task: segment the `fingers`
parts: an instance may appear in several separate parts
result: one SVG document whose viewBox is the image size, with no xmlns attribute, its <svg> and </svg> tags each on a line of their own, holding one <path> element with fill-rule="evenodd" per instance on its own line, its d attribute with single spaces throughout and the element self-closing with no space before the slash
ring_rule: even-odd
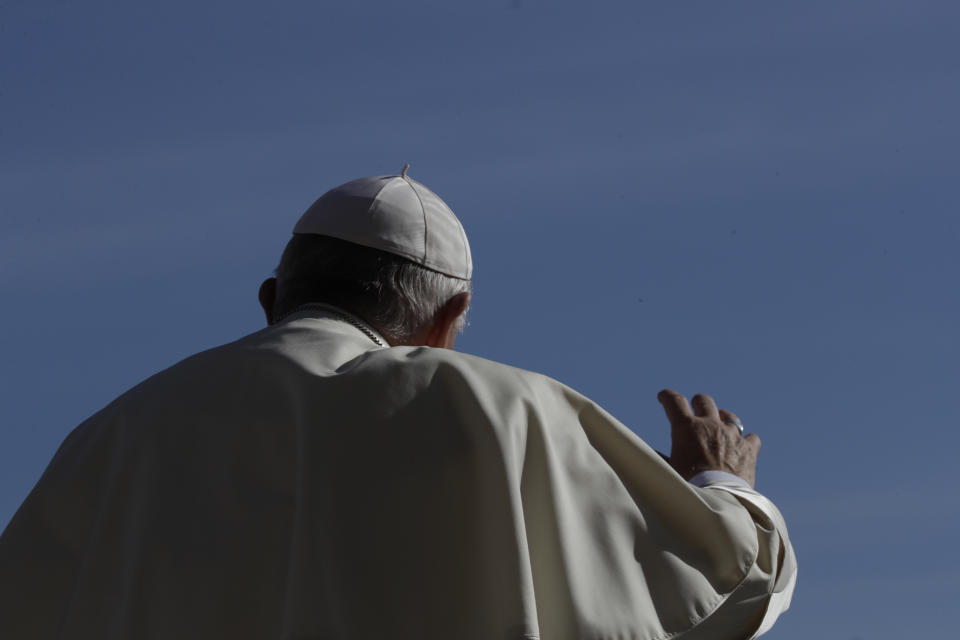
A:
<svg viewBox="0 0 960 640">
<path fill-rule="evenodd" d="M 732 412 L 727 410 L 721 409 L 719 412 L 719 416 L 721 420 L 725 422 L 729 421 L 734 422 L 742 422 L 737 415 Z"/>
<path fill-rule="evenodd" d="M 743 435 L 743 423 L 733 412 L 726 410 L 719 410 L 719 416 L 725 425 L 731 427 L 737 431 L 737 435 Z"/>
<path fill-rule="evenodd" d="M 715 418 L 719 419 L 720 418 L 718 410 L 714 401 L 709 395 L 703 394 L 698 394 L 692 397 L 693 408 L 696 416 L 700 417 Z"/>
<path fill-rule="evenodd" d="M 743 436 L 745 441 L 749 443 L 754 451 L 758 451 L 762 445 L 761 440 L 758 435 L 753 433 Z M 742 427 L 742 422 L 737 415 L 730 411 L 726 410 L 720 410 L 719 415 L 722 421 L 726 423 L 729 421 L 739 423 Z M 740 427 L 734 427 L 739 430 L 740 430 Z M 740 434 L 743 435 L 742 429 Z"/>
<path fill-rule="evenodd" d="M 664 389 L 658 393 L 658 398 L 670 422 L 675 425 L 688 420 L 693 417 L 712 418 L 725 423 L 735 423 L 728 425 L 741 432 L 741 428 L 734 425 L 743 423 L 733 411 L 718 409 L 712 397 L 706 394 L 696 394 L 692 399 L 692 410 L 685 397 L 677 391 L 670 389 Z M 757 451 L 760 447 L 760 438 L 755 434 L 751 434 L 745 437 Z"/>
<path fill-rule="evenodd" d="M 658 393 L 657 399 L 663 407 L 668 419 L 671 424 L 676 424 L 693 417 L 690 406 L 683 395 L 671 389 L 664 389 Z"/>
</svg>

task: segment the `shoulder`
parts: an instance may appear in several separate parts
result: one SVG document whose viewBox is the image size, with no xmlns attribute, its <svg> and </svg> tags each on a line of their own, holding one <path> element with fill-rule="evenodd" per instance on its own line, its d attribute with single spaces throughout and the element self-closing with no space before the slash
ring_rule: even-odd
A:
<svg viewBox="0 0 960 640">
<path fill-rule="evenodd" d="M 342 407 L 357 416 L 369 410 L 378 414 L 424 407 L 456 414 L 485 416 L 492 420 L 524 421 L 534 415 L 555 420 L 574 418 L 596 405 L 560 382 L 545 375 L 465 353 L 428 347 L 367 348 L 362 342 L 345 344 L 340 338 L 327 345 L 324 334 L 304 330 L 304 335 L 290 336 L 294 329 L 282 331 L 260 331 L 233 342 L 194 354 L 136 385 L 105 408 L 94 422 L 110 417 L 146 431 L 154 424 L 167 431 L 172 424 L 194 423 L 202 417 L 223 423 L 227 417 L 243 421 L 267 411 L 281 422 L 288 413 L 308 407 L 329 413 Z"/>
<path fill-rule="evenodd" d="M 405 379 L 422 388 L 426 386 L 456 393 L 471 393 L 489 398 L 494 402 L 522 402 L 533 408 L 548 405 L 593 404 L 589 400 L 560 382 L 545 375 L 473 355 L 451 350 L 426 347 L 395 347 L 368 352 L 357 364 L 358 370 L 366 370 L 385 377 Z"/>
<path fill-rule="evenodd" d="M 548 385 L 560 385 L 558 381 L 541 374 L 477 356 L 448 349 L 425 347 L 393 347 L 369 352 L 366 356 L 370 365 L 402 368 L 406 368 L 444 374 L 453 374 L 480 378 L 491 383 L 527 386 Z"/>
<path fill-rule="evenodd" d="M 209 395 L 212 390 L 236 386 L 239 380 L 248 379 L 255 370 L 271 368 L 264 363 L 275 363 L 283 359 L 282 353 L 260 348 L 259 342 L 250 339 L 258 337 L 259 331 L 229 343 L 215 346 L 189 355 L 138 381 L 117 396 L 99 411 L 87 419 L 87 423 L 98 424 L 126 416 L 136 418 L 145 412 L 167 412 L 189 400 L 205 394 Z M 273 364 L 272 369 L 280 368 Z"/>
</svg>

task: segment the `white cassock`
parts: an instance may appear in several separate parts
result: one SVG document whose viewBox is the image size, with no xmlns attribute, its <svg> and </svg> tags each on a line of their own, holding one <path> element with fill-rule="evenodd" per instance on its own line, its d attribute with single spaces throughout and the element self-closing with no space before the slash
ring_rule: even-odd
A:
<svg viewBox="0 0 960 640">
<path fill-rule="evenodd" d="M 455 639 L 744 639 L 767 629 L 790 602 L 797 566 L 781 515 L 767 499 L 740 483 L 717 483 L 701 489 L 683 480 L 650 447 L 589 399 L 544 376 L 445 349 L 382 347 L 327 309 L 306 310 L 234 343 L 195 355 L 130 390 L 71 433 L 0 539 L 0 637 L 6 640 L 83 639 Z"/>
</svg>

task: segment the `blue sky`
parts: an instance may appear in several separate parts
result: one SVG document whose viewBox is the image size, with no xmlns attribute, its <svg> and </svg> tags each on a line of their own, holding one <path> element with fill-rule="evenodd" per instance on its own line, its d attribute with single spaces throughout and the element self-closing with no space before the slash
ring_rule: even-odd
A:
<svg viewBox="0 0 960 640">
<path fill-rule="evenodd" d="M 236 338 L 262 326 L 255 289 L 273 267 L 298 215 L 324 190 L 357 176 L 398 172 L 402 165 L 451 204 L 468 230 L 475 256 L 475 302 L 459 349 L 552 375 L 593 398 L 659 449 L 668 448 L 668 427 L 654 396 L 661 387 L 712 394 L 764 439 L 757 483 L 784 511 L 801 561 L 795 604 L 767 638 L 875 640 L 944 636 L 960 576 L 960 508 L 954 469 L 959 440 L 954 403 L 960 376 L 958 269 L 960 8 L 949 2 L 535 2 L 184 2 L 144 3 L 5 0 L 0 7 L 0 396 L 0 527 L 5 526 L 68 431 L 125 389 L 189 354 Z"/>
</svg>

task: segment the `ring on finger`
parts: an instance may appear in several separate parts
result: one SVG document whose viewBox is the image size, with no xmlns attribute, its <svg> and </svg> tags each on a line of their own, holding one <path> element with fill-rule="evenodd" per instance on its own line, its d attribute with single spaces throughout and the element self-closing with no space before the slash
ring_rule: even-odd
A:
<svg viewBox="0 0 960 640">
<path fill-rule="evenodd" d="M 739 419 L 734 419 L 730 418 L 732 419 L 727 419 L 723 421 L 726 424 L 734 426 L 738 429 L 742 436 L 744 432 L 744 427 L 742 423 Z"/>
</svg>

